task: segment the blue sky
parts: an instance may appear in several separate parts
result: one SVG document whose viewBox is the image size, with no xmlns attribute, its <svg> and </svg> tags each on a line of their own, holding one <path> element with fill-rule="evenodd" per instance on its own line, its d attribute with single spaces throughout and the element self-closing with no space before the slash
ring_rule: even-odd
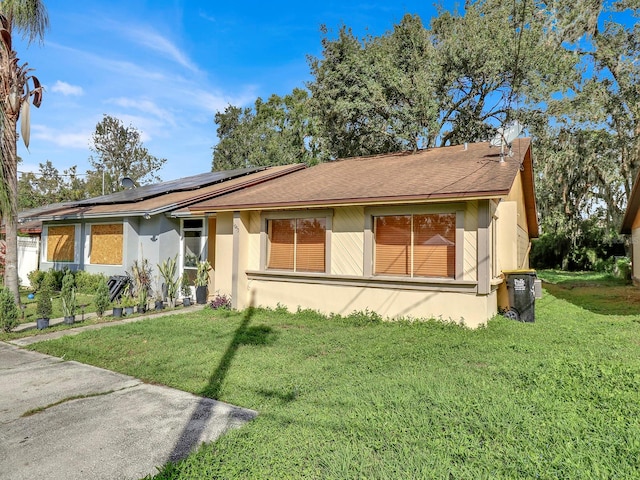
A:
<svg viewBox="0 0 640 480">
<path fill-rule="evenodd" d="M 144 144 L 153 155 L 168 159 L 160 174 L 164 181 L 211 170 L 211 147 L 217 142 L 214 114 L 228 105 L 251 105 L 257 96 L 265 98 L 273 93 L 286 94 L 310 79 L 306 55 L 318 56 L 321 51 L 320 25 L 324 24 L 334 32 L 343 24 L 351 27 L 356 35 L 379 35 L 392 29 L 405 13 L 418 13 L 426 25 L 437 10 L 431 3 L 418 1 L 393 2 L 375 1 L 360 4 L 334 0 L 302 5 L 296 2 L 214 2 L 190 0 L 113 0 L 109 2 L 93 0 L 46 0 L 51 25 L 43 45 L 16 42 L 15 47 L 22 62 L 27 62 L 46 89 L 42 106 L 31 111 L 32 134 L 29 153 L 20 142 L 19 153 L 23 160 L 19 171 L 38 171 L 38 164 L 49 160 L 61 171 L 76 164 L 82 174 L 88 167 L 90 137 L 104 114 L 110 114 L 141 130 Z"/>
</svg>

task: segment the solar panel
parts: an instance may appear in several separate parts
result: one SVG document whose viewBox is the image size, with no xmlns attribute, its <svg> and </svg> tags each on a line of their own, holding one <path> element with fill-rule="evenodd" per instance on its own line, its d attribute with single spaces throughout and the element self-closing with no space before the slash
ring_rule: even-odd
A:
<svg viewBox="0 0 640 480">
<path fill-rule="evenodd" d="M 174 180 L 149 185 L 145 185 L 137 188 L 125 190 L 111 194 L 92 198 L 75 202 L 71 202 L 66 205 L 70 206 L 96 205 L 120 203 L 130 203 L 144 200 L 153 197 L 172 192 L 192 190 L 217 183 L 219 183 L 266 169 L 268 167 L 255 167 L 216 172 L 209 172 Z"/>
</svg>

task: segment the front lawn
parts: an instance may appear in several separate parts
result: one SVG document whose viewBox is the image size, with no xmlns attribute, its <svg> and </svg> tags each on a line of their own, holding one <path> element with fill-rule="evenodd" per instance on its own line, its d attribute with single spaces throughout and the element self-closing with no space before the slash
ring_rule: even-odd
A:
<svg viewBox="0 0 640 480">
<path fill-rule="evenodd" d="M 158 478 L 380 478 L 640 478 L 640 316 L 599 315 L 547 294 L 536 305 L 536 322 L 528 325 L 496 317 L 487 327 L 474 331 L 439 323 L 379 323 L 359 314 L 350 319 L 326 318 L 307 311 L 291 314 L 279 311 L 214 312 L 208 309 L 191 315 L 160 318 L 91 332 L 33 345 L 39 351 L 95 365 L 256 410 L 261 414 L 247 425 L 202 448 L 179 464 L 165 466 Z"/>
<path fill-rule="evenodd" d="M 537 273 L 543 281 L 544 288 L 554 296 L 596 313 L 607 315 L 640 315 L 640 288 L 634 286 L 622 279 L 607 274 L 594 272 L 566 272 L 554 270 L 543 270 Z"/>
</svg>

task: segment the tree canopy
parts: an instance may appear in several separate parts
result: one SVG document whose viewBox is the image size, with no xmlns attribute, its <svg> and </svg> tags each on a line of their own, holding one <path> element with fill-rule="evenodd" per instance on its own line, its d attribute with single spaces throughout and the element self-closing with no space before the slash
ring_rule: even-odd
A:
<svg viewBox="0 0 640 480">
<path fill-rule="evenodd" d="M 219 142 L 214 148 L 214 168 L 300 162 L 310 163 L 344 157 L 382 153 L 488 140 L 498 127 L 517 119 L 534 139 L 537 197 L 543 233 L 559 237 L 567 247 L 558 255 L 571 258 L 574 267 L 587 266 L 589 244 L 614 240 L 640 161 L 639 23 L 622 20 L 640 16 L 639 0 L 569 0 L 535 1 L 478 0 L 465 2 L 459 11 L 442 9 L 426 26 L 418 16 L 408 14 L 386 34 L 359 38 L 344 24 L 335 34 L 323 25 L 322 52 L 318 57 L 308 57 L 312 78 L 305 91 L 296 91 L 296 98 L 304 99 L 304 108 L 296 108 L 296 122 L 283 121 L 288 110 L 276 94 L 266 104 L 259 98 L 253 107 L 230 106 L 217 116 Z"/>
<path fill-rule="evenodd" d="M 140 185 L 161 181 L 157 171 L 164 165 L 166 159 L 155 157 L 143 146 L 140 132 L 132 126 L 125 127 L 120 119 L 105 114 L 100 122 L 96 125 L 96 129 L 91 139 L 91 150 L 95 153 L 89 160 L 94 170 L 88 171 L 87 188 L 90 196 L 113 193 L 123 189 L 120 183 L 123 177 L 128 177 Z"/>
</svg>

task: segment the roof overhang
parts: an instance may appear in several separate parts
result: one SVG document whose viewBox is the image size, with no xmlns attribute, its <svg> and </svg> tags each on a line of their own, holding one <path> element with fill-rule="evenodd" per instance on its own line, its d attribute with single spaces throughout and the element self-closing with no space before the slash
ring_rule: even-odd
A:
<svg viewBox="0 0 640 480">
<path fill-rule="evenodd" d="M 300 203 L 296 202 L 266 203 L 234 205 L 218 205 L 215 210 L 205 208 L 189 207 L 190 214 L 197 215 L 241 211 L 266 210 L 282 210 L 328 208 L 333 208 L 355 206 L 403 205 L 429 203 L 453 203 L 466 201 L 498 199 L 506 195 L 509 191 L 495 191 L 480 195 L 476 193 L 467 195 L 463 194 L 438 195 L 385 197 L 377 198 L 352 198 Z"/>
</svg>

